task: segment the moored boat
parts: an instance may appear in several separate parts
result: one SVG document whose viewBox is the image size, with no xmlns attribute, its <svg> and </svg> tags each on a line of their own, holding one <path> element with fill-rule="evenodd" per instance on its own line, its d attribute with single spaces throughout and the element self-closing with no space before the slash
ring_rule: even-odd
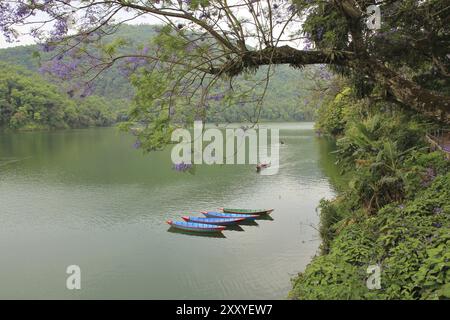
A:
<svg viewBox="0 0 450 320">
<path fill-rule="evenodd" d="M 267 163 L 263 163 L 261 164 L 257 164 L 256 169 L 257 172 L 259 172 L 263 169 L 267 168 L 271 166 L 271 164 Z"/>
<path fill-rule="evenodd" d="M 236 224 L 245 220 L 245 218 L 218 218 L 204 217 L 200 217 L 184 216 L 181 218 L 187 222 L 206 224 L 220 225 L 222 226 L 227 225 L 231 225 Z"/>
<path fill-rule="evenodd" d="M 202 211 L 202 215 L 203 213 L 206 217 L 213 218 L 243 218 L 246 220 L 253 220 L 259 217 L 259 215 L 242 214 L 226 213 L 222 212 L 206 211 Z"/>
<path fill-rule="evenodd" d="M 209 224 L 198 223 L 181 221 L 176 221 L 168 220 L 167 223 L 173 227 L 178 229 L 187 231 L 204 232 L 220 232 L 224 230 L 225 226 Z"/>
<path fill-rule="evenodd" d="M 225 208 L 221 208 L 219 209 L 225 213 L 244 214 L 258 215 L 265 214 L 269 214 L 275 210 L 273 209 L 241 209 Z"/>
</svg>

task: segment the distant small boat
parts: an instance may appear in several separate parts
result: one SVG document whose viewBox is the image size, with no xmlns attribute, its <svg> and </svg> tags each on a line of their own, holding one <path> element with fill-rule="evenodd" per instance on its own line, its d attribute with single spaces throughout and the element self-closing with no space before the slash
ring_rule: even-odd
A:
<svg viewBox="0 0 450 320">
<path fill-rule="evenodd" d="M 244 214 L 260 215 L 263 214 L 269 214 L 275 210 L 273 209 L 239 209 L 225 208 L 221 208 L 219 209 L 225 213 Z"/>
<path fill-rule="evenodd" d="M 222 226 L 227 225 L 231 225 L 236 224 L 245 220 L 245 218 L 218 218 L 200 217 L 196 217 L 184 216 L 181 218 L 187 222 L 191 222 L 205 224 L 221 225 Z"/>
<path fill-rule="evenodd" d="M 246 220 L 253 220 L 259 217 L 259 215 L 240 214 L 228 213 L 220 212 L 206 211 L 202 211 L 202 212 L 206 217 L 213 218 L 243 218 Z"/>
<path fill-rule="evenodd" d="M 208 224 L 195 223 L 191 222 L 180 221 L 176 221 L 168 220 L 167 223 L 173 227 L 178 229 L 187 231 L 204 232 L 220 232 L 225 229 L 225 226 L 216 225 Z"/>
<path fill-rule="evenodd" d="M 272 165 L 269 163 L 263 163 L 261 164 L 257 164 L 256 169 L 257 172 L 261 171 L 261 170 L 269 167 Z"/>
</svg>

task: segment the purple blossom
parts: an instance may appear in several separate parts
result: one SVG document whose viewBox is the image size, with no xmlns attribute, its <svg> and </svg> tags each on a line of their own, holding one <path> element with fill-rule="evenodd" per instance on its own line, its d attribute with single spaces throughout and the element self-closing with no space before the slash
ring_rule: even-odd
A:
<svg viewBox="0 0 450 320">
<path fill-rule="evenodd" d="M 322 40 L 323 39 L 324 29 L 323 27 L 319 27 L 317 30 L 317 36 L 318 40 Z"/>
<path fill-rule="evenodd" d="M 69 27 L 68 29 L 67 19 L 63 18 L 59 18 L 55 23 L 53 29 L 51 33 L 54 38 L 59 39 L 63 37 L 67 34 Z"/>
<path fill-rule="evenodd" d="M 304 50 L 310 50 L 312 49 L 312 45 L 311 41 L 307 39 L 308 40 L 305 40 L 304 46 Z"/>
<path fill-rule="evenodd" d="M 24 18 L 31 13 L 31 9 L 30 6 L 24 3 L 21 3 L 17 8 L 16 13 L 15 13 L 17 18 Z"/>
<path fill-rule="evenodd" d="M 45 43 L 40 45 L 40 46 L 42 50 L 42 51 L 46 52 L 50 52 L 55 50 L 56 48 L 56 47 L 48 42 Z"/>
<path fill-rule="evenodd" d="M 39 70 L 43 74 L 47 73 L 57 77 L 58 79 L 66 80 L 70 79 L 77 68 L 80 62 L 79 60 L 65 61 L 59 58 L 57 58 L 43 64 Z"/>
<path fill-rule="evenodd" d="M 188 53 L 192 52 L 198 47 L 195 43 L 191 42 L 189 43 L 188 44 L 185 49 Z"/>
<path fill-rule="evenodd" d="M 173 170 L 180 172 L 185 172 L 191 169 L 194 166 L 191 164 L 187 164 L 183 162 L 176 164 L 173 165 Z"/>
<path fill-rule="evenodd" d="M 135 140 L 137 141 L 133 144 L 133 148 L 138 149 L 142 146 L 140 145 L 142 145 L 140 140 Z"/>
<path fill-rule="evenodd" d="M 221 93 L 213 95 L 207 97 L 207 100 L 211 100 L 218 101 L 222 100 L 225 96 L 225 94 L 224 93 Z"/>
<path fill-rule="evenodd" d="M 89 82 L 89 83 L 83 86 L 83 90 L 80 96 L 82 98 L 89 96 L 93 94 L 95 90 L 95 85 L 91 82 Z"/>
<path fill-rule="evenodd" d="M 296 10 L 296 6 L 294 4 L 290 4 L 292 5 L 289 5 L 288 10 L 290 12 L 294 12 Z"/>
</svg>

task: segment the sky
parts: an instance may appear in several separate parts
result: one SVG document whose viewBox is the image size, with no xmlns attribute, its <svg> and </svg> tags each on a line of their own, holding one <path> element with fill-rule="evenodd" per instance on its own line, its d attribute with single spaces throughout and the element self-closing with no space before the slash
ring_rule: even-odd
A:
<svg viewBox="0 0 450 320">
<path fill-rule="evenodd" d="M 19 42 L 9 43 L 4 39 L 3 35 L 1 35 L 0 38 L 0 48 L 6 48 L 23 45 L 28 45 L 33 44 L 35 43 L 33 39 L 30 37 L 24 37 L 22 36 Z"/>
<path fill-rule="evenodd" d="M 126 20 L 128 24 L 161 24 L 162 20 L 159 18 L 150 14 L 147 14 L 137 18 L 130 20 L 134 15 L 132 12 L 121 11 L 115 15 L 116 20 L 121 21 Z M 19 36 L 18 41 L 13 43 L 8 43 L 0 32 L 0 48 L 5 48 L 17 46 L 36 44 L 35 38 L 25 35 Z M 288 44 L 294 47 L 298 47 L 303 42 L 294 40 L 283 43 L 284 44 Z M 47 20 L 45 15 L 39 13 L 32 19 L 38 21 Z M 31 27 L 29 25 L 17 30 L 22 34 L 28 33 Z M 250 17 L 248 12 L 245 10 L 240 10 L 238 15 L 244 18 Z M 257 45 L 257 41 L 252 41 L 252 39 L 247 39 L 249 45 Z M 274 34 L 276 38 L 277 33 L 281 31 L 280 26 L 277 31 L 275 28 Z M 287 34 L 289 31 L 289 27 L 285 30 Z M 222 28 L 226 29 L 226 25 L 223 25 Z M 230 0 L 235 2 L 238 0 Z M 43 30 L 50 30 L 47 28 Z"/>
<path fill-rule="evenodd" d="M 34 38 L 25 34 L 29 32 L 31 26 L 27 26 L 29 27 L 24 27 L 19 29 L 18 31 L 25 35 L 19 36 L 18 41 L 13 43 L 8 43 L 0 31 L 0 49 L 18 46 L 37 44 Z M 161 20 L 153 16 L 147 15 L 134 19 L 126 24 L 160 24 Z M 132 16 L 128 13 L 122 12 L 124 13 L 118 13 L 116 17 L 119 20 L 127 20 Z M 36 14 L 38 15 L 34 18 L 38 20 L 43 18 L 43 15 Z"/>
</svg>

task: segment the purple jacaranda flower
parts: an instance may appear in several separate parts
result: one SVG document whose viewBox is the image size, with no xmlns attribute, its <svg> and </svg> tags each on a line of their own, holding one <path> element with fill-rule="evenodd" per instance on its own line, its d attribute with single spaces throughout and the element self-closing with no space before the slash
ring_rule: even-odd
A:
<svg viewBox="0 0 450 320">
<path fill-rule="evenodd" d="M 312 44 L 309 40 L 305 40 L 305 43 L 303 49 L 306 50 L 311 50 L 312 48 Z"/>
<path fill-rule="evenodd" d="M 82 98 L 92 95 L 95 91 L 95 87 L 94 83 L 90 82 L 89 83 L 83 86 L 83 90 L 80 96 Z"/>
<path fill-rule="evenodd" d="M 296 10 L 296 6 L 294 4 L 290 4 L 292 5 L 289 5 L 288 10 L 290 12 L 294 12 Z"/>
<path fill-rule="evenodd" d="M 41 46 L 40 46 L 42 50 L 42 51 L 46 52 L 50 52 L 54 50 L 55 50 L 56 46 L 52 45 L 51 44 L 47 42 L 48 43 L 41 44 Z"/>
<path fill-rule="evenodd" d="M 134 144 L 133 143 L 133 148 L 137 149 L 141 147 L 141 145 L 142 145 L 140 140 L 136 140 Z"/>
<path fill-rule="evenodd" d="M 324 32 L 324 28 L 323 27 L 319 27 L 317 30 L 317 38 L 320 40 L 322 40 Z"/>
<path fill-rule="evenodd" d="M 225 96 L 225 94 L 223 93 L 218 93 L 220 94 L 215 94 L 207 97 L 207 100 L 211 100 L 218 101 L 222 100 Z"/>
<path fill-rule="evenodd" d="M 180 172 L 185 172 L 191 169 L 193 166 L 192 164 L 188 164 L 183 162 L 175 164 L 172 166 L 173 170 Z"/>
<path fill-rule="evenodd" d="M 30 6 L 24 3 L 21 4 L 20 3 L 16 10 L 15 14 L 17 18 L 21 18 L 22 19 L 29 15 L 31 13 L 31 9 Z"/>
<path fill-rule="evenodd" d="M 66 35 L 69 29 L 68 26 L 67 19 L 63 18 L 58 18 L 53 27 L 53 29 L 51 33 L 53 37 L 62 37 Z"/>
</svg>

